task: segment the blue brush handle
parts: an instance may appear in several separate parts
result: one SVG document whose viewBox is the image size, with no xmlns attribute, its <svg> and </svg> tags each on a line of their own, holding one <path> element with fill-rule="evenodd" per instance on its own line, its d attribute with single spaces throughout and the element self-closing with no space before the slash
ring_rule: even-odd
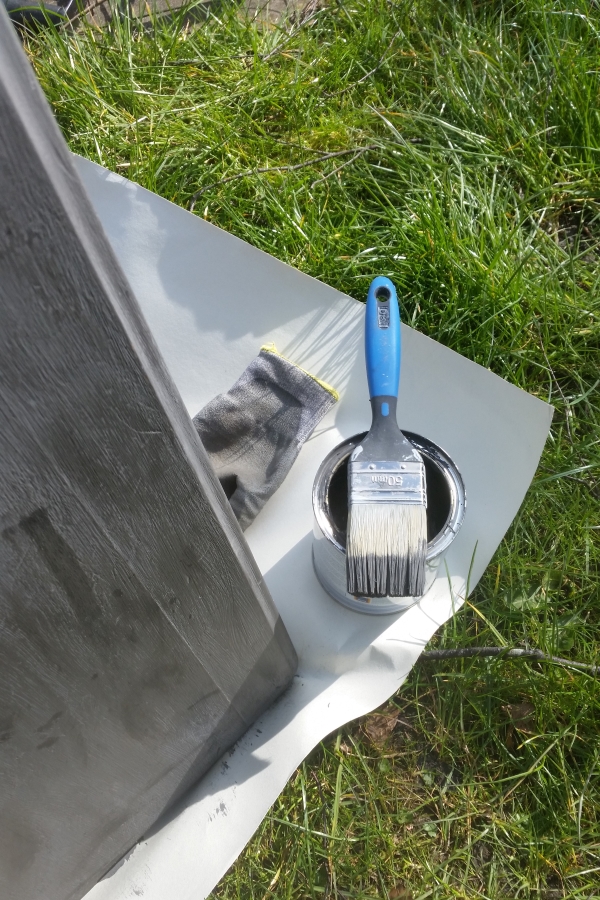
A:
<svg viewBox="0 0 600 900">
<path fill-rule="evenodd" d="M 394 285 L 390 279 L 380 276 L 374 279 L 369 288 L 366 307 L 365 338 L 366 364 L 370 398 L 385 396 L 398 397 L 401 351 L 400 318 L 396 292 Z M 388 299 L 382 300 L 385 295 Z"/>
</svg>

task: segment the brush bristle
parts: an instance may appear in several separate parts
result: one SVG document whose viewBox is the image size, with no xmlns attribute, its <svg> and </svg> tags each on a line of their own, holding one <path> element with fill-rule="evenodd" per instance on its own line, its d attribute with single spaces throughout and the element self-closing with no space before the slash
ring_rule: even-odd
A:
<svg viewBox="0 0 600 900">
<path fill-rule="evenodd" d="M 371 597 L 420 597 L 425 591 L 425 564 L 427 545 L 427 530 L 426 509 L 423 504 L 379 503 L 351 504 L 349 512 L 346 557 L 348 592 L 353 595 Z"/>
</svg>

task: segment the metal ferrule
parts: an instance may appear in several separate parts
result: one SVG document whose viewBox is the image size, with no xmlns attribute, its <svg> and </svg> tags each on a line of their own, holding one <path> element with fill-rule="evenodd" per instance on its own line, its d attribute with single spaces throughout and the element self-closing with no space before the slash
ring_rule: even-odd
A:
<svg viewBox="0 0 600 900">
<path fill-rule="evenodd" d="M 346 486 L 349 480 L 348 473 L 341 470 L 366 437 L 364 432 L 344 441 L 334 448 L 323 461 L 316 475 L 313 490 L 314 529 L 313 556 L 315 571 L 323 589 L 344 606 L 358 612 L 377 615 L 396 614 L 413 605 L 419 598 L 370 598 L 351 596 L 347 591 L 346 568 L 346 520 L 348 494 Z M 441 448 L 419 435 L 404 432 L 410 443 L 421 456 L 426 467 L 428 499 L 427 514 L 429 532 L 426 562 L 426 592 L 438 577 L 446 579 L 448 574 L 444 566 L 445 556 L 459 531 L 465 515 L 466 499 L 464 484 L 456 465 Z M 340 473 L 344 478 L 334 484 Z M 393 463 L 394 470 L 399 465 L 397 461 Z"/>
<path fill-rule="evenodd" d="M 416 462 L 379 461 L 375 462 L 352 460 L 348 464 L 349 480 L 349 504 L 396 503 L 406 505 L 427 506 L 425 475 L 424 463 Z"/>
</svg>

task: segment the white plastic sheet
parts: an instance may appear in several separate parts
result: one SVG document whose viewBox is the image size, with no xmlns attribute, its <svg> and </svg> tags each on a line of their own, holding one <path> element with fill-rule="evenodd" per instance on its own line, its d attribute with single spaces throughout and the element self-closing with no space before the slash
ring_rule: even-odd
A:
<svg viewBox="0 0 600 900">
<path fill-rule="evenodd" d="M 371 617 L 347 610 L 328 597 L 317 582 L 311 564 L 311 486 L 319 463 L 338 442 L 369 427 L 370 419 L 362 340 L 364 307 L 356 301 L 307 276 L 119 176 L 78 157 L 76 166 L 191 416 L 215 395 L 229 388 L 265 342 L 274 342 L 281 353 L 340 390 L 340 401 L 303 448 L 289 476 L 245 534 L 299 654 L 299 672 L 291 688 L 181 802 L 162 819 L 125 860 L 87 894 L 87 900 L 203 900 L 239 854 L 299 763 L 322 738 L 343 724 L 376 708 L 400 687 L 427 641 L 463 600 L 468 578 L 469 590 L 477 583 L 518 509 L 536 469 L 550 425 L 552 408 L 483 368 L 404 326 L 399 425 L 434 440 L 450 454 L 462 472 L 467 492 L 467 517 L 434 587 L 419 605 L 398 616 Z"/>
</svg>

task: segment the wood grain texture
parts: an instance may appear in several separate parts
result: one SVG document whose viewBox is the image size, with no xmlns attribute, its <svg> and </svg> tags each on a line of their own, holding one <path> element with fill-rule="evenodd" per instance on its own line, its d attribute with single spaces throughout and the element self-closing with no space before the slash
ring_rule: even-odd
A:
<svg viewBox="0 0 600 900">
<path fill-rule="evenodd" d="M 70 161 L 67 148 L 0 4 L 0 622 L 0 896 L 5 900 L 63 900 L 80 897 L 144 832 L 167 805 L 208 768 L 286 686 L 296 669 L 296 655 L 191 423 Z"/>
</svg>

